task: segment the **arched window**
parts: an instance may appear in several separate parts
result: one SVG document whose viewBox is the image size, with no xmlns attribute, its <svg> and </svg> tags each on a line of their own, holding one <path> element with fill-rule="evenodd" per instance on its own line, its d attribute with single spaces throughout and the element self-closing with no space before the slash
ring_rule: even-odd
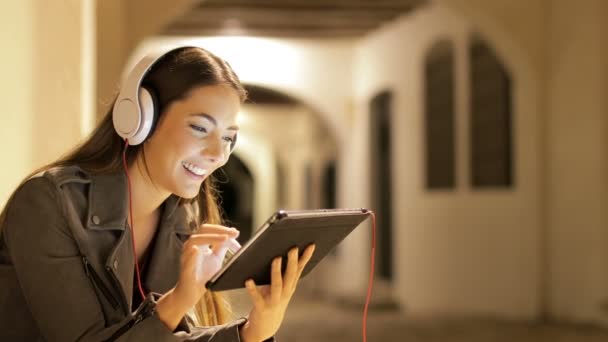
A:
<svg viewBox="0 0 608 342">
<path fill-rule="evenodd" d="M 496 187 L 511 187 L 513 183 L 512 134 L 512 89 L 510 74 L 493 51 L 483 39 L 475 35 L 470 41 L 470 47 L 471 113 L 470 127 L 471 139 L 471 184 L 473 188 Z"/>
<path fill-rule="evenodd" d="M 454 55 L 452 43 L 446 40 L 442 40 L 433 45 L 426 57 L 424 73 L 425 81 L 425 107 L 426 185 L 427 189 L 453 189 L 455 185 L 455 145 L 454 122 Z"/>
</svg>

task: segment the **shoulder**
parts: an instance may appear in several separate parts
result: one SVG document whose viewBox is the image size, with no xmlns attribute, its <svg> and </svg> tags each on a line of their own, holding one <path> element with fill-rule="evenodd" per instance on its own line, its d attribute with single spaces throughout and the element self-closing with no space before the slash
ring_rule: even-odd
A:
<svg viewBox="0 0 608 342">
<path fill-rule="evenodd" d="M 18 245 L 25 241 L 42 248 L 45 243 L 55 243 L 61 238 L 69 236 L 66 223 L 65 206 L 66 201 L 62 187 L 69 183 L 81 182 L 86 175 L 78 173 L 76 167 L 61 167 L 47 170 L 31 177 L 24 181 L 17 189 L 7 205 L 6 210 L 6 216 L 2 224 L 2 230 L 8 245 Z"/>
<path fill-rule="evenodd" d="M 8 250 L 34 249 L 48 255 L 74 255 L 78 253 L 73 241 L 73 233 L 74 216 L 67 215 L 68 210 L 87 205 L 74 200 L 75 196 L 65 196 L 69 191 L 73 191 L 86 199 L 86 191 L 66 190 L 68 184 L 82 184 L 87 178 L 86 174 L 77 171 L 81 168 L 73 167 L 60 167 L 50 169 L 30 177 L 18 187 L 6 207 L 5 216 L 1 224 L 2 234 Z"/>
<path fill-rule="evenodd" d="M 50 189 L 54 188 L 58 189 L 69 183 L 79 183 L 81 184 L 90 182 L 90 178 L 87 172 L 77 166 L 58 166 L 45 170 L 33 175 L 27 179 L 17 188 L 15 193 L 16 195 L 33 191 L 39 191 L 43 192 Z"/>
<path fill-rule="evenodd" d="M 91 181 L 87 173 L 77 166 L 62 166 L 49 169 L 34 175 L 23 182 L 16 190 L 8 206 L 17 209 L 25 207 L 32 211 L 41 212 L 62 210 L 64 199 L 63 193 L 67 192 L 74 196 L 74 189 L 63 189 L 70 184 L 85 184 Z M 78 189 L 75 193 L 83 193 L 83 189 Z"/>
<path fill-rule="evenodd" d="M 89 183 L 91 179 L 90 175 L 86 172 L 80 167 L 75 165 L 73 166 L 61 166 L 52 168 L 33 176 L 30 180 L 41 177 L 46 179 L 52 183 L 57 187 L 63 187 L 64 185 L 72 183 L 83 184 Z"/>
<path fill-rule="evenodd" d="M 40 197 L 57 197 L 57 191 L 68 183 L 79 183 L 81 184 L 91 182 L 88 174 L 78 166 L 61 166 L 51 168 L 33 175 L 24 181 L 16 190 L 13 200 L 18 200 L 22 197 L 29 197 L 33 196 Z"/>
</svg>

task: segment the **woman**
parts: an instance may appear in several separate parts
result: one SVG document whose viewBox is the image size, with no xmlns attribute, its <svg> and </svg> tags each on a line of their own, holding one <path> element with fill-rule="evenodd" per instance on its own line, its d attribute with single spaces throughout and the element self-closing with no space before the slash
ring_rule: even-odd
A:
<svg viewBox="0 0 608 342">
<path fill-rule="evenodd" d="M 9 200 L 0 217 L 0 303 L 3 311 L 0 317 L 0 340 L 91 341 L 163 341 L 258 342 L 272 339 L 279 327 L 303 269 L 312 256 L 314 246 L 308 247 L 300 257 L 296 248 L 289 252 L 285 273 L 281 273 L 281 258 L 276 258 L 271 265 L 272 285 L 257 289 L 252 280 L 245 283 L 254 304 L 248 317 L 227 323 L 223 302 L 218 294 L 206 292 L 204 284 L 216 269 L 226 243 L 239 234 L 235 229 L 222 226 L 210 175 L 228 160 L 237 137 L 236 115 L 247 94 L 227 63 L 201 48 L 185 47 L 168 52 L 140 70 L 136 67 L 125 83 L 114 107 L 85 141 L 65 157 L 39 170 L 20 185 Z M 123 111 L 143 116 L 139 123 L 149 129 L 144 135 L 127 133 L 122 128 L 133 123 Z M 136 84 L 141 111 L 132 110 L 126 89 L 130 83 Z"/>
</svg>

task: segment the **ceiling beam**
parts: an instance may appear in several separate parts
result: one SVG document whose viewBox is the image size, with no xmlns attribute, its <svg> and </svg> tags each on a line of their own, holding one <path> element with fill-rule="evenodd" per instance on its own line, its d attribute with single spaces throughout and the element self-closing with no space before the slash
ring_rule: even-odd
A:
<svg viewBox="0 0 608 342">
<path fill-rule="evenodd" d="M 183 27 L 171 28 L 162 33 L 163 35 L 170 36 L 255 36 L 259 37 L 294 38 L 352 38 L 361 36 L 369 30 L 362 29 L 352 29 L 348 28 L 340 29 L 316 28 L 310 28 L 306 29 L 298 28 L 272 29 L 274 28 L 263 29 L 257 28 L 250 28 L 242 30 L 234 29 L 223 29 L 215 27 L 203 27 L 198 26 L 194 27 Z"/>
<path fill-rule="evenodd" d="M 321 20 L 350 21 L 382 21 L 389 20 L 403 13 L 398 11 L 388 10 L 373 10 L 347 9 L 339 11 L 296 10 L 290 9 L 277 9 L 241 8 L 200 8 L 187 14 L 178 21 L 183 22 L 199 22 L 213 18 L 233 18 L 245 21 L 269 23 L 277 20 L 286 21 L 293 20 L 314 22 Z"/>
<path fill-rule="evenodd" d="M 209 8 L 216 7 L 224 8 L 233 7 L 237 8 L 250 7 L 261 8 L 259 9 L 270 8 L 301 9 L 324 10 L 329 10 L 334 9 L 338 10 L 347 9 L 387 9 L 400 11 L 401 10 L 416 7 L 428 1 L 428 0 L 331 0 L 209 0 L 200 2 L 198 8 Z"/>
<path fill-rule="evenodd" d="M 169 35 L 242 35 L 284 37 L 351 37 L 360 36 L 379 27 L 383 24 L 409 12 L 426 3 L 430 0 L 207 0 L 201 1 L 179 19 L 168 26 L 163 33 Z"/>
</svg>

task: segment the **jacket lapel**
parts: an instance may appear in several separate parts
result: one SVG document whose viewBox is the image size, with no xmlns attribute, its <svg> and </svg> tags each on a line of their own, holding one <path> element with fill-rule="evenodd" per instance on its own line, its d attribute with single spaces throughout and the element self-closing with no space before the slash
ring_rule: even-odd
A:
<svg viewBox="0 0 608 342">
<path fill-rule="evenodd" d="M 110 251 L 96 251 L 96 255 L 107 255 L 104 266 L 110 275 L 123 300 L 123 307 L 130 312 L 132 300 L 134 275 L 135 271 L 132 244 L 132 236 L 127 222 L 128 196 L 126 178 L 122 172 L 104 175 L 92 175 L 89 191 L 89 205 L 86 220 L 86 225 L 88 229 L 100 231 L 113 231 L 119 235 Z M 172 195 L 164 202 L 162 215 L 151 252 L 145 279 L 141 279 L 145 287 L 153 292 L 164 293 L 175 285 L 179 277 L 181 253 L 184 237 L 193 233 L 192 224 L 188 221 L 191 216 L 188 210 L 193 206 L 186 203 L 181 203 L 179 197 Z"/>
<path fill-rule="evenodd" d="M 91 244 L 91 248 L 101 259 L 103 266 L 110 276 L 112 282 L 119 295 L 120 301 L 125 312 L 130 312 L 130 306 L 132 294 L 133 271 L 131 266 L 133 262 L 130 231 L 126 229 L 128 196 L 127 191 L 126 177 L 120 172 L 108 174 L 92 174 L 88 197 L 88 207 L 85 225 L 87 229 L 98 231 L 106 231 L 116 237 L 109 251 L 103 246 L 99 244 Z"/>
<path fill-rule="evenodd" d="M 152 248 L 145 280 L 144 282 L 147 288 L 154 292 L 164 293 L 174 287 L 179 277 L 181 257 L 183 245 L 183 240 L 185 236 L 192 234 L 191 226 L 187 209 L 188 204 L 180 202 L 179 198 L 175 196 L 171 196 L 165 201 L 164 208 L 157 234 L 156 240 Z"/>
</svg>

